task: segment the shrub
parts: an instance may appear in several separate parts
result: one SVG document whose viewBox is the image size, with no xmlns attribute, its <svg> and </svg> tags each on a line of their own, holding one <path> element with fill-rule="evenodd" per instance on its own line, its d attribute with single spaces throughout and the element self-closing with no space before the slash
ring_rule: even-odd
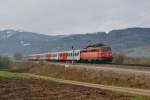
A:
<svg viewBox="0 0 150 100">
<path fill-rule="evenodd" d="M 146 65 L 150 65 L 150 59 L 148 58 L 138 58 L 126 57 L 125 62 L 123 63 L 128 64 L 133 64 Z"/>
<path fill-rule="evenodd" d="M 113 63 L 120 64 L 133 64 L 146 65 L 150 65 L 150 57 L 148 58 L 143 57 L 139 58 L 133 57 L 128 57 L 122 54 L 113 54 Z"/>
<path fill-rule="evenodd" d="M 122 64 L 123 64 L 125 59 L 125 55 L 121 54 L 113 54 L 113 63 Z"/>
<path fill-rule="evenodd" d="M 11 66 L 12 66 L 13 62 L 12 61 L 9 57 L 4 57 L 0 56 L 0 68 L 7 68 Z"/>
<path fill-rule="evenodd" d="M 21 60 L 22 58 L 22 54 L 20 53 L 15 53 L 14 56 L 15 60 Z"/>
<path fill-rule="evenodd" d="M 149 57 L 147 62 L 148 64 L 149 66 L 150 64 L 150 57 Z"/>
</svg>

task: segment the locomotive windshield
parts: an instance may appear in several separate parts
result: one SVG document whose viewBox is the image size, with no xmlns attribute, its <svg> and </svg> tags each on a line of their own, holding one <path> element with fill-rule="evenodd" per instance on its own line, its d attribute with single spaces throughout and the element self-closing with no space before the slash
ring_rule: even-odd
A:
<svg viewBox="0 0 150 100">
<path fill-rule="evenodd" d="M 103 52 L 107 52 L 111 51 L 111 48 L 109 47 L 105 47 L 101 48 L 102 53 Z"/>
</svg>

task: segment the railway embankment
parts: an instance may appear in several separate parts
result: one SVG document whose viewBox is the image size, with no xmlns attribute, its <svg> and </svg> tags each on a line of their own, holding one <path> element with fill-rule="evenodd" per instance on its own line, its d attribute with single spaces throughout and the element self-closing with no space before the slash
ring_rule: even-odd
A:
<svg viewBox="0 0 150 100">
<path fill-rule="evenodd" d="M 93 83 L 107 85 L 119 86 L 124 87 L 128 87 L 146 89 L 150 89 L 150 71 L 142 70 L 131 69 L 115 68 L 99 66 L 94 65 L 96 66 L 76 65 L 72 65 L 58 64 L 40 63 L 21 62 L 16 64 L 15 65 L 11 70 L 11 71 L 26 72 L 27 72 L 39 75 L 48 76 L 56 78 L 64 79 L 69 80 L 73 80 L 77 81 Z"/>
</svg>

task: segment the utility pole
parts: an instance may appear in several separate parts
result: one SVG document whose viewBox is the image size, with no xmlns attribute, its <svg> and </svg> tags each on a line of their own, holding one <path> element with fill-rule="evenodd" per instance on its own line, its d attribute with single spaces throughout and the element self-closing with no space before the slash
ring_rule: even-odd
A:
<svg viewBox="0 0 150 100">
<path fill-rule="evenodd" d="M 74 64 L 74 46 L 72 46 L 73 55 L 72 64 Z"/>
</svg>

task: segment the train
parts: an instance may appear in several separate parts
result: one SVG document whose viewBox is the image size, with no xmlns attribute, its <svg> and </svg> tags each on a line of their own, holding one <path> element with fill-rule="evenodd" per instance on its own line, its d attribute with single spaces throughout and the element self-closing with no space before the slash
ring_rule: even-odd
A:
<svg viewBox="0 0 150 100">
<path fill-rule="evenodd" d="M 57 61 L 64 62 L 68 61 L 73 62 L 71 61 L 76 62 L 96 62 L 103 63 L 112 62 L 113 57 L 112 56 L 112 51 L 110 46 L 107 46 L 103 44 L 93 44 L 95 45 L 90 45 L 82 49 L 78 50 L 75 50 L 72 46 L 72 50 L 68 51 L 52 52 L 42 53 L 38 54 L 34 54 L 28 55 L 22 58 L 25 60 L 30 61 Z"/>
</svg>

